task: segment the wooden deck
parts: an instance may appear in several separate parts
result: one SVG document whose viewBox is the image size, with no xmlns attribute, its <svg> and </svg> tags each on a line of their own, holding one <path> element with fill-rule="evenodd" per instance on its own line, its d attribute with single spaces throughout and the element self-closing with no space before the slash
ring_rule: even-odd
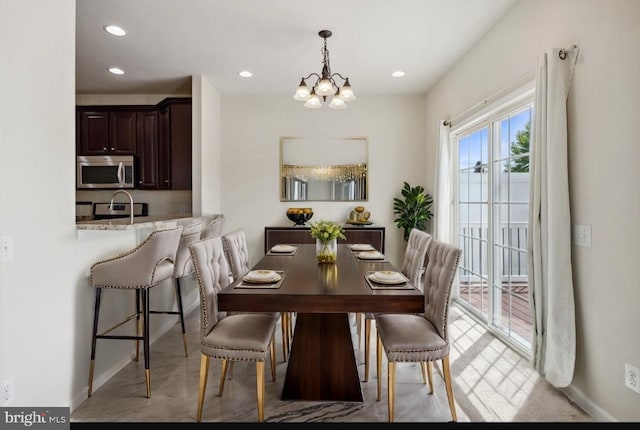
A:
<svg viewBox="0 0 640 430">
<path fill-rule="evenodd" d="M 504 291 L 501 296 L 501 311 L 495 322 L 497 326 L 501 327 L 511 336 L 515 335 L 525 343 L 527 347 L 530 347 L 532 328 L 532 319 L 528 295 L 528 284 L 524 283 L 511 284 L 511 294 L 508 293 L 509 284 L 503 284 Z M 481 313 L 485 320 L 488 318 L 488 286 L 477 283 L 467 283 L 461 282 L 459 290 L 459 300 L 467 303 Z M 511 310 L 511 317 L 509 317 L 509 310 Z"/>
</svg>

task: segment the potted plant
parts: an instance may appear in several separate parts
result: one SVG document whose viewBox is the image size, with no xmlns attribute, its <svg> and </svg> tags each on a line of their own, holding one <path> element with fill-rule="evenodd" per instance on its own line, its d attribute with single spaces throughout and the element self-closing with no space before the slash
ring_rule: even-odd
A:
<svg viewBox="0 0 640 430">
<path fill-rule="evenodd" d="M 316 239 L 316 253 L 319 263 L 333 263 L 336 261 L 337 251 L 337 238 L 346 239 L 342 225 L 329 221 L 321 220 L 315 223 L 310 223 L 310 233 L 312 237 Z"/>
<path fill-rule="evenodd" d="M 405 180 L 402 192 L 403 199 L 398 198 L 394 198 L 394 214 L 399 215 L 394 221 L 398 228 L 404 229 L 404 240 L 408 240 L 409 234 L 412 228 L 424 230 L 427 221 L 431 219 L 433 215 L 431 210 L 433 203 L 433 199 L 430 194 L 424 192 L 424 187 L 419 186 L 411 187 Z"/>
</svg>

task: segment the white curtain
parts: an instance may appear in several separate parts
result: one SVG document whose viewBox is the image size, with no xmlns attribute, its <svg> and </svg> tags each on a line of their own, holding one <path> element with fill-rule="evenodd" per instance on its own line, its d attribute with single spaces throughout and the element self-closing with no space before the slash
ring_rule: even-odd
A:
<svg viewBox="0 0 640 430">
<path fill-rule="evenodd" d="M 453 179 L 452 162 L 450 138 L 450 127 L 448 122 L 443 121 L 439 121 L 438 142 L 438 149 L 436 171 L 436 191 L 434 200 L 435 214 L 434 237 L 439 240 L 451 243 L 453 239 L 452 237 L 451 224 L 453 197 L 452 189 Z"/>
<path fill-rule="evenodd" d="M 560 58 L 562 50 L 554 49 L 538 58 L 536 77 L 536 94 L 532 133 L 533 146 L 531 168 L 528 256 L 529 274 L 529 296 L 534 323 L 533 343 L 533 364 L 537 371 L 555 387 L 566 387 L 571 383 L 574 371 L 576 343 L 575 312 L 571 260 L 571 231 L 567 150 L 567 120 L 566 103 L 577 55 L 577 47 L 562 51 L 567 56 L 564 60 Z"/>
</svg>

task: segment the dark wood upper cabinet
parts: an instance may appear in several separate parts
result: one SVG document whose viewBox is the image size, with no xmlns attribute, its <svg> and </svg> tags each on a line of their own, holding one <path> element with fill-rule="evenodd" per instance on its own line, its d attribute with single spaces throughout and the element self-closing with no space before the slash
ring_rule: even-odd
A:
<svg viewBox="0 0 640 430">
<path fill-rule="evenodd" d="M 136 188 L 143 189 L 154 189 L 159 188 L 158 175 L 158 158 L 159 146 L 158 135 L 158 113 L 155 111 L 148 111 L 136 112 L 136 159 L 137 163 L 136 168 Z"/>
<path fill-rule="evenodd" d="M 109 112 L 109 148 L 108 152 L 111 154 L 135 154 L 136 150 L 136 112 L 132 111 L 117 111 L 115 112 Z"/>
<path fill-rule="evenodd" d="M 134 155 L 136 159 L 135 180 L 137 189 L 163 189 L 192 190 L 192 107 L 191 98 L 168 98 L 155 105 L 121 105 L 99 106 L 78 106 L 76 114 L 76 139 L 77 155 L 103 155 L 107 154 Z"/>
<path fill-rule="evenodd" d="M 78 155 L 103 155 L 107 154 L 122 155 L 131 155 L 135 154 L 136 135 L 136 121 L 135 112 L 130 111 L 112 112 L 108 110 L 84 110 L 82 109 L 78 111 L 79 115 L 79 145 L 80 150 Z"/>
<path fill-rule="evenodd" d="M 109 143 L 109 116 L 108 112 L 92 111 L 80 111 L 79 113 L 80 153 L 77 155 L 102 155 L 108 153 Z"/>
<path fill-rule="evenodd" d="M 167 132 L 170 123 L 169 110 L 167 106 L 158 111 L 158 126 L 159 131 L 158 136 L 158 180 L 159 188 L 163 189 L 167 189 L 171 187 L 171 157 L 170 136 Z"/>
<path fill-rule="evenodd" d="M 190 99 L 183 100 L 171 100 L 167 105 L 169 114 L 168 121 L 168 126 L 164 130 L 167 135 L 170 148 L 170 175 L 171 189 L 178 190 L 188 190 L 192 189 L 192 105 Z"/>
</svg>

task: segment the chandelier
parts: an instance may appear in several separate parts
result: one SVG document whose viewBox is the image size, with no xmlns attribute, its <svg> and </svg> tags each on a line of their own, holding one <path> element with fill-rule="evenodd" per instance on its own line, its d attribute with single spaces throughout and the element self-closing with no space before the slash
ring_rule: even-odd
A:
<svg viewBox="0 0 640 430">
<path fill-rule="evenodd" d="M 356 99 L 349 82 L 349 77 L 345 78 L 338 73 L 331 73 L 329 58 L 329 52 L 327 48 L 327 40 L 333 33 L 328 30 L 322 30 L 317 34 L 324 39 L 324 45 L 321 51 L 323 58 L 323 66 L 321 74 L 312 73 L 302 79 L 293 98 L 298 101 L 305 101 L 304 106 L 313 109 L 322 107 L 322 102 L 326 102 L 328 96 L 332 96 L 329 107 L 336 109 L 342 109 L 346 108 L 346 103 Z M 311 77 L 317 78 L 310 91 L 306 83 Z M 342 79 L 343 85 L 341 88 L 336 84 L 335 77 Z"/>
</svg>

